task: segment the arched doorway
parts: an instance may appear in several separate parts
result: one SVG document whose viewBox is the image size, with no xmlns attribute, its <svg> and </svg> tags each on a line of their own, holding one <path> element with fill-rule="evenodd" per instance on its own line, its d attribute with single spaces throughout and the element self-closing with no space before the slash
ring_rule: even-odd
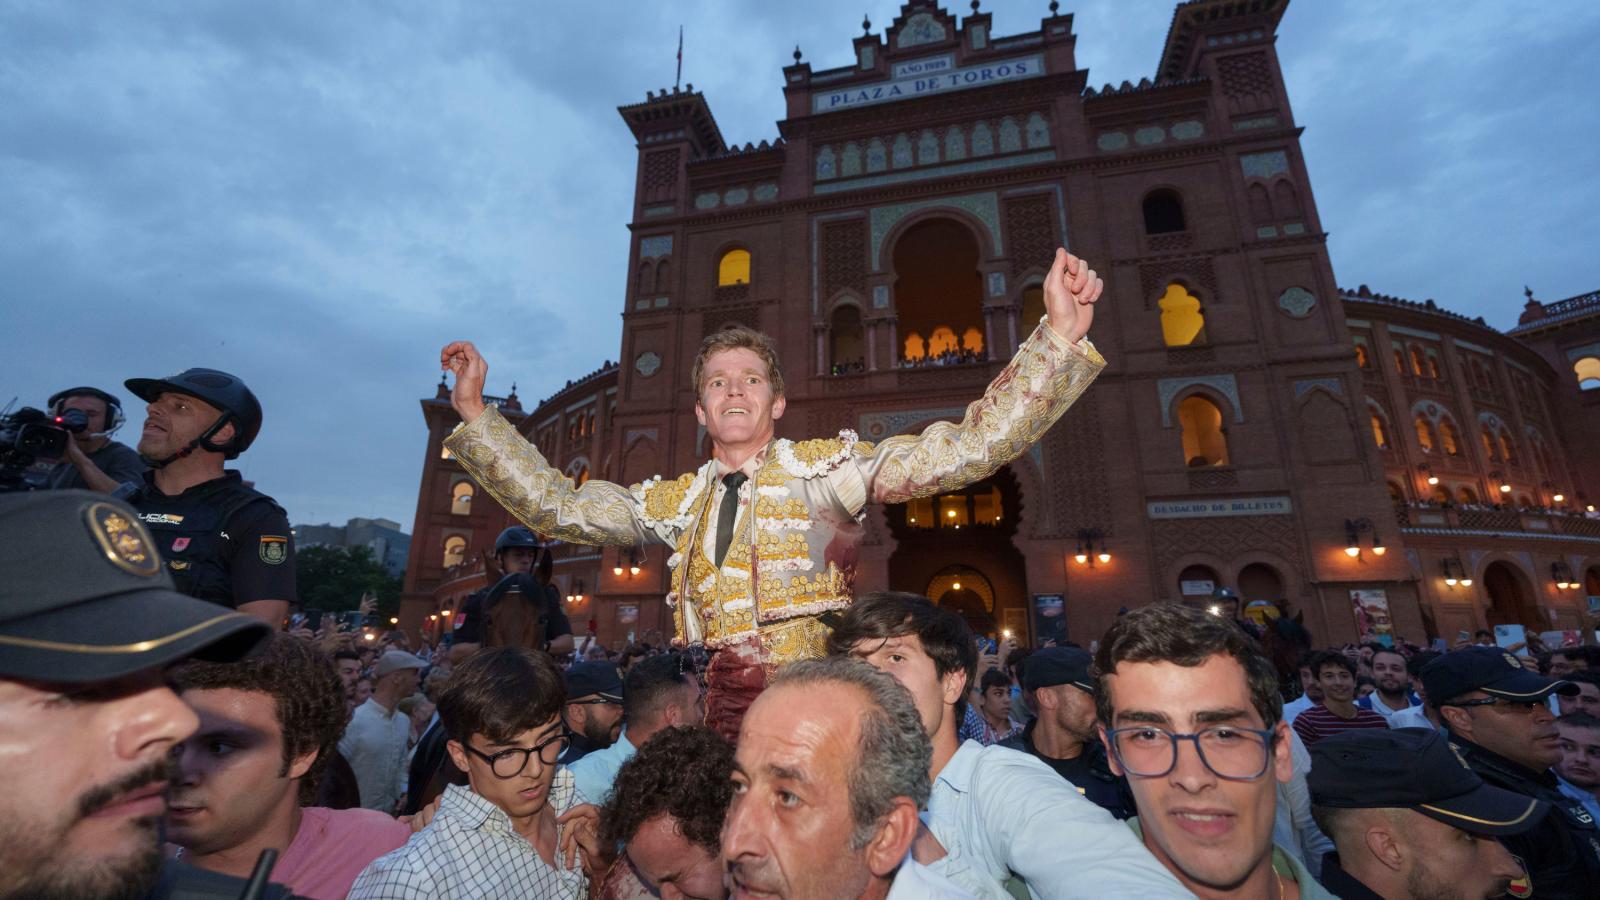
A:
<svg viewBox="0 0 1600 900">
<path fill-rule="evenodd" d="M 978 634 L 994 634 L 1008 622 L 1025 622 L 1028 598 L 1024 557 L 1013 543 L 1021 503 L 1020 486 L 1007 466 L 994 475 L 960 490 L 885 507 L 886 519 L 897 545 L 887 564 L 890 589 L 919 593 L 962 614 Z"/>
<path fill-rule="evenodd" d="M 1539 630 L 1548 627 L 1548 623 L 1541 621 L 1531 585 L 1519 570 L 1512 564 L 1500 560 L 1488 565 L 1484 571 L 1483 584 L 1489 604 L 1486 614 L 1489 625 L 1508 624 L 1519 624 L 1530 630 Z"/>
<path fill-rule="evenodd" d="M 1178 575 L 1178 593 L 1181 601 L 1186 605 L 1204 608 L 1210 604 L 1213 595 L 1217 589 L 1223 587 L 1222 581 L 1212 567 L 1202 564 L 1194 564 L 1184 568 Z"/>
<path fill-rule="evenodd" d="M 935 218 L 914 225 L 897 239 L 892 258 L 897 276 L 893 291 L 899 333 L 903 338 L 901 351 L 905 365 L 974 361 L 986 358 L 982 281 L 977 267 L 981 252 L 977 240 L 966 226 L 952 219 Z"/>
</svg>

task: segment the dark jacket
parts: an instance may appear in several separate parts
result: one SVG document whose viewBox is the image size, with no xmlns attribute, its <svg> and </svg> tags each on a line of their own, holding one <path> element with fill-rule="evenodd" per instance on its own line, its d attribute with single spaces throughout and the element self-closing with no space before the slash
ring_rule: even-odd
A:
<svg viewBox="0 0 1600 900">
<path fill-rule="evenodd" d="M 1082 755 L 1072 760 L 1059 760 L 1043 755 L 1035 746 L 1032 739 L 1038 720 L 1033 718 L 1022 732 L 999 742 L 1000 746 L 1028 753 L 1039 759 L 1071 783 L 1085 797 L 1110 812 L 1118 819 L 1126 819 L 1136 815 L 1136 807 L 1125 779 L 1114 774 L 1110 769 L 1103 744 L 1097 739 L 1085 742 Z"/>
<path fill-rule="evenodd" d="M 1559 789 L 1555 776 L 1549 771 L 1537 772 L 1452 734 L 1449 741 L 1473 771 L 1490 784 L 1549 803 L 1552 809 L 1534 828 L 1519 835 L 1501 837 L 1501 841 L 1523 866 L 1531 882 L 1532 896 L 1542 898 L 1592 898 L 1600 894 L 1600 828 L 1578 801 L 1564 795 Z"/>
</svg>

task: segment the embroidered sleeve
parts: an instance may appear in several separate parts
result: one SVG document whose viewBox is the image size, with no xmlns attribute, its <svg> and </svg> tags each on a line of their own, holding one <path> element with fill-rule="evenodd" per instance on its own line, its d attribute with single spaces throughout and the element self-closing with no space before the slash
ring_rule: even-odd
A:
<svg viewBox="0 0 1600 900">
<path fill-rule="evenodd" d="M 669 537 L 659 530 L 665 523 L 646 523 L 639 518 L 641 507 L 635 497 L 645 486 L 630 489 L 594 478 L 577 487 L 570 478 L 549 466 L 546 459 L 492 406 L 471 423 L 445 440 L 445 445 L 475 480 L 511 513 L 538 533 L 573 543 L 589 545 L 635 545 L 647 538 L 663 541 Z"/>
<path fill-rule="evenodd" d="M 980 399 L 969 405 L 961 423 L 936 422 L 918 435 L 892 436 L 856 459 L 863 486 L 861 494 L 879 502 L 898 502 L 955 490 L 982 479 L 1021 455 L 1051 427 L 1103 369 L 1106 362 L 1086 339 L 1075 346 L 1063 340 L 1043 320 Z"/>
</svg>

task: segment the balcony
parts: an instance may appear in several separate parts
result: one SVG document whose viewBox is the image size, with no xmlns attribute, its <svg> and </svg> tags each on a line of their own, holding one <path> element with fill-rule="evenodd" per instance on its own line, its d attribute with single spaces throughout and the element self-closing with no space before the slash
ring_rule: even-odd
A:
<svg viewBox="0 0 1600 900">
<path fill-rule="evenodd" d="M 1477 505 L 1445 505 L 1430 503 L 1406 503 L 1394 505 L 1396 521 L 1402 529 L 1424 534 L 1439 530 L 1483 532 L 1512 535 L 1542 535 L 1600 540 L 1600 517 L 1546 508 L 1529 508 L 1523 509 Z"/>
</svg>

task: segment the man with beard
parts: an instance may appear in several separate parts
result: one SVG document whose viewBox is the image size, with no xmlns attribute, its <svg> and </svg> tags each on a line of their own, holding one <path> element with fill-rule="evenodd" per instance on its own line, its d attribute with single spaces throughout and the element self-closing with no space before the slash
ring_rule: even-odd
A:
<svg viewBox="0 0 1600 900">
<path fill-rule="evenodd" d="M 1381 647 L 1372 653 L 1371 665 L 1376 691 L 1357 700 L 1357 706 L 1377 713 L 1394 728 L 1393 716 L 1418 704 L 1420 699 L 1410 690 L 1411 676 L 1408 670 L 1406 657 L 1394 649 Z"/>
<path fill-rule="evenodd" d="M 1550 811 L 1546 803 L 1488 785 L 1452 753 L 1443 734 L 1430 729 L 1399 729 L 1387 731 L 1359 731 L 1330 736 L 1312 749 L 1313 764 L 1309 779 L 1315 818 L 1337 847 L 1323 859 L 1322 883 L 1344 900 L 1481 900 L 1502 896 L 1523 870 L 1496 838 L 1525 833 Z"/>
<path fill-rule="evenodd" d="M 605 660 L 574 663 L 565 674 L 565 687 L 567 699 L 562 711 L 563 722 L 570 736 L 570 745 L 559 761 L 568 766 L 591 753 L 611 746 L 620 736 L 623 726 L 624 683 L 615 665 Z"/>
<path fill-rule="evenodd" d="M 702 342 L 691 369 L 695 414 L 710 443 L 710 456 L 693 472 L 625 487 L 592 478 L 579 486 L 556 469 L 482 397 L 488 366 L 473 344 L 457 340 L 441 350 L 441 366 L 457 376 L 450 398 L 464 425 L 445 442 L 457 461 L 513 514 L 538 532 L 577 544 L 632 546 L 649 543 L 667 544 L 676 640 L 719 650 L 706 674 L 708 722 L 732 740 L 743 711 L 761 690 L 768 674 L 787 661 L 823 656 L 827 629 L 822 617 L 851 604 L 867 503 L 896 503 L 952 491 L 986 477 L 1027 451 L 1091 383 L 1106 363 L 1085 339 L 1104 284 L 1084 262 L 1059 248 L 1043 285 L 1046 314 L 980 399 L 970 405 L 961 423 L 937 422 L 920 434 L 895 435 L 874 446 L 847 429 L 836 436 L 796 442 L 776 438 L 776 424 L 787 409 L 783 378 L 773 339 L 741 325 L 711 333 Z"/>
<path fill-rule="evenodd" d="M 1283 705 L 1283 718 L 1286 723 L 1292 726 L 1299 714 L 1322 702 L 1324 698 L 1315 671 L 1311 666 L 1311 660 L 1316 656 L 1316 650 L 1304 654 L 1298 664 L 1299 677 L 1302 693 L 1300 697 Z"/>
<path fill-rule="evenodd" d="M 236 660 L 263 639 L 269 630 L 257 620 L 178 594 L 164 571 L 153 540 L 130 507 L 104 496 L 76 490 L 12 495 L 0 499 L 0 773 L 0 898 L 79 900 L 142 897 L 154 886 L 161 868 L 160 820 L 166 813 L 172 749 L 198 727 L 195 714 L 167 687 L 165 669 L 188 657 Z"/>
<path fill-rule="evenodd" d="M 1056 771 L 1083 795 L 1121 820 L 1134 815 L 1132 799 L 1125 780 L 1111 772 L 1104 747 L 1097 736 L 1095 703 L 1096 679 L 1092 673 L 1093 657 L 1086 651 L 1073 647 L 1049 647 L 1030 655 L 1024 673 L 1024 689 L 1035 698 L 1038 714 L 1020 734 L 1001 742 L 1001 746 L 1028 752 Z"/>
<path fill-rule="evenodd" d="M 1422 675 L 1429 702 L 1436 705 L 1449 733 L 1450 743 L 1485 782 L 1548 803 L 1553 809 L 1532 830 L 1503 839 L 1526 872 L 1525 881 L 1513 884 L 1514 895 L 1547 898 L 1592 898 L 1595 885 L 1600 885 L 1600 829 L 1581 803 L 1562 794 L 1551 768 L 1561 760 L 1560 736 L 1547 700 L 1552 693 L 1573 693 L 1571 683 L 1547 678 L 1525 669 L 1517 657 L 1499 648 L 1476 646 L 1449 652 L 1425 666 Z"/>
</svg>

